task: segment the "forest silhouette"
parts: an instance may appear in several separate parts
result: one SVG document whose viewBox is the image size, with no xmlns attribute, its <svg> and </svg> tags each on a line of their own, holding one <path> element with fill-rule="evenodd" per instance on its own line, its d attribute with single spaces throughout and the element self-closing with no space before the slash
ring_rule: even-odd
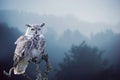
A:
<svg viewBox="0 0 120 80">
<path fill-rule="evenodd" d="M 65 54 L 65 59 L 64 57 L 63 62 L 60 63 L 60 67 L 57 72 L 56 75 L 56 80 L 118 80 L 120 79 L 119 75 L 119 71 L 117 71 L 113 68 L 116 67 L 111 64 L 109 64 L 108 60 L 102 58 L 102 56 L 104 53 L 104 51 L 100 51 L 97 47 L 93 47 L 89 46 L 84 42 L 86 41 L 84 41 L 78 46 L 73 45 L 70 50 L 66 53 Z"/>
<path fill-rule="evenodd" d="M 58 39 L 56 39 L 57 35 L 55 35 L 56 32 L 49 30 L 46 36 L 47 40 L 47 51 L 50 57 L 50 59 L 52 63 L 53 69 L 50 74 L 50 80 L 120 80 L 120 62 L 119 64 L 120 58 L 120 48 L 119 50 L 120 44 L 120 34 L 115 34 L 111 31 L 107 31 L 103 33 L 96 34 L 96 36 L 93 36 L 91 40 L 89 40 L 78 32 L 73 32 L 68 30 L 64 32 L 64 34 Z M 11 67 L 13 63 L 13 60 L 12 60 L 14 53 L 15 46 L 14 43 L 19 36 L 23 34 L 16 28 L 11 27 L 5 23 L 0 23 L 0 55 L 1 53 L 0 60 L 0 80 L 17 80 L 21 79 L 25 80 L 26 79 L 21 76 L 17 76 L 13 75 L 11 76 L 13 77 L 9 78 L 4 75 L 3 74 L 3 70 L 7 70 L 8 71 Z M 27 72 L 32 76 L 34 75 L 32 68 L 30 68 L 30 71 Z M 52 38 L 50 37 L 51 35 L 52 37 Z M 61 63 L 60 64 L 60 65 L 57 64 Z M 69 37 L 68 35 L 69 32 Z M 71 45 L 74 44 L 73 46 Z"/>
</svg>

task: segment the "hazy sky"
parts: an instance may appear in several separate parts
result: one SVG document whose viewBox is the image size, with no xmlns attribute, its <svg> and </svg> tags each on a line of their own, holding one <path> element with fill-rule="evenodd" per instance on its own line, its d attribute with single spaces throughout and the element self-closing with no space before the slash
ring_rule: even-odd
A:
<svg viewBox="0 0 120 80">
<path fill-rule="evenodd" d="M 7 9 L 14 9 L 27 11 L 34 12 L 41 14 L 49 14 L 60 15 L 64 16 L 65 15 L 70 14 L 74 15 L 79 19 L 85 20 L 89 22 L 104 22 L 110 24 L 118 24 L 116 23 L 120 22 L 120 0 L 3 0 L 0 2 L 1 8 L 0 6 L 1 10 L 2 8 Z"/>
<path fill-rule="evenodd" d="M 112 26 L 112 27 L 109 28 L 114 30 L 114 29 L 118 30 L 118 26 L 120 25 L 120 0 L 0 0 L 0 9 L 9 9 L 23 11 L 32 12 L 42 15 L 48 15 L 63 16 L 63 17 L 67 15 L 72 15 L 78 19 L 80 21 L 86 21 L 86 22 L 95 24 L 97 23 L 101 23 Z"/>
</svg>

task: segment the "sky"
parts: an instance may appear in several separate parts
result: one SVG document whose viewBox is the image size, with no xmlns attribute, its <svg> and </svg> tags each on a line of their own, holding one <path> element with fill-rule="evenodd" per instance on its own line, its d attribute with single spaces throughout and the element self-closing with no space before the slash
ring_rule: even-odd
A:
<svg viewBox="0 0 120 80">
<path fill-rule="evenodd" d="M 96 29 L 101 29 L 101 30 L 106 29 L 111 29 L 116 32 L 119 32 L 120 30 L 120 4 L 120 0 L 0 0 L 0 9 L 5 10 L 3 9 L 10 10 L 16 10 L 30 12 L 35 13 L 41 15 L 53 15 L 63 17 L 69 16 L 68 17 L 71 15 L 72 16 L 78 20 L 78 23 L 84 22 L 91 24 L 103 25 L 101 28 L 99 25 L 99 28 L 95 27 L 97 28 L 92 29 L 92 27 L 88 27 L 86 31 L 84 29 L 83 32 L 84 30 L 86 34 L 89 29 L 94 31 L 93 32 L 93 34 Z M 81 29 L 81 27 L 77 26 L 79 27 L 71 27 L 69 28 Z M 110 27 L 105 27 L 107 25 Z M 87 35 L 90 34 L 89 32 Z M 80 25 L 79 23 L 78 25 Z M 74 24 L 74 21 L 73 22 Z"/>
</svg>

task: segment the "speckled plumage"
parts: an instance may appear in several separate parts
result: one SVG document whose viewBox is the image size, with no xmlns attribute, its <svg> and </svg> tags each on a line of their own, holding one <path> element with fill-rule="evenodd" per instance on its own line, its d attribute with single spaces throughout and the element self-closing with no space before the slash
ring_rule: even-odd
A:
<svg viewBox="0 0 120 80">
<path fill-rule="evenodd" d="M 24 74 L 29 63 L 31 62 L 37 64 L 38 67 L 40 63 L 43 58 L 46 62 L 47 69 L 49 65 L 48 58 L 47 54 L 45 54 L 45 39 L 43 34 L 42 33 L 42 28 L 44 25 L 44 23 L 40 25 L 38 24 L 31 25 L 27 24 L 26 26 L 28 26 L 27 30 L 26 31 L 25 35 L 20 36 L 15 43 L 16 44 L 16 48 L 15 50 L 13 59 L 14 63 L 13 67 L 10 69 L 9 73 L 5 72 L 3 72 L 7 75 L 11 75 L 12 68 L 14 70 L 14 74 L 20 75 L 18 74 Z M 40 75 L 40 73 L 37 74 Z M 40 78 L 39 75 L 38 78 Z"/>
<path fill-rule="evenodd" d="M 28 28 L 25 35 L 20 36 L 15 43 L 16 45 L 16 47 L 13 60 L 14 60 L 14 64 L 15 68 L 14 70 L 14 74 L 23 74 L 25 71 L 29 62 L 31 61 L 31 62 L 35 63 L 39 63 L 43 54 L 45 53 L 43 52 L 45 48 L 44 45 L 45 47 L 45 41 L 44 36 L 41 32 L 41 30 L 38 31 L 38 28 L 42 29 L 41 28 L 41 27 L 37 25 L 33 25 L 32 27 L 28 27 Z M 34 59 L 34 61 L 32 61 L 30 60 Z M 34 31 L 31 30 L 34 29 Z"/>
</svg>

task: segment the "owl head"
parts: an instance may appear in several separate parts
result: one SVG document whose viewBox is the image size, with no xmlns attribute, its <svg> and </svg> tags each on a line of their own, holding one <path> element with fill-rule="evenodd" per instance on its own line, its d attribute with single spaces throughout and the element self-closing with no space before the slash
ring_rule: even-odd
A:
<svg viewBox="0 0 120 80">
<path fill-rule="evenodd" d="M 42 33 L 42 29 L 45 24 L 46 23 L 41 23 L 43 24 L 26 24 L 27 28 L 25 35 L 30 36 L 38 36 Z"/>
</svg>

